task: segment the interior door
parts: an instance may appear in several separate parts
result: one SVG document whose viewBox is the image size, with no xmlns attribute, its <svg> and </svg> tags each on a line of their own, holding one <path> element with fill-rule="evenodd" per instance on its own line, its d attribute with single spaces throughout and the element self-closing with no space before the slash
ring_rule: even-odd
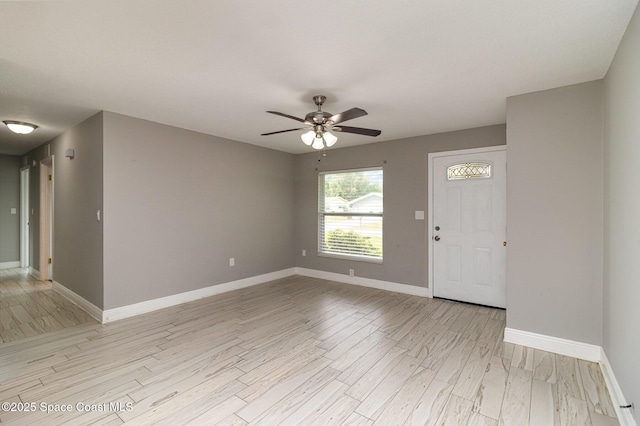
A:
<svg viewBox="0 0 640 426">
<path fill-rule="evenodd" d="M 492 151 L 434 156 L 431 164 L 433 215 L 432 224 L 433 251 L 433 296 L 502 308 L 506 308 L 506 150 L 502 147 Z"/>
</svg>

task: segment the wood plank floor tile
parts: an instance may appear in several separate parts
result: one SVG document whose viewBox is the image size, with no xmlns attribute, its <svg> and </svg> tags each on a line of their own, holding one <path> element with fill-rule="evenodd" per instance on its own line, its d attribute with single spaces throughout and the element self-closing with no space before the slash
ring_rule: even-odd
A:
<svg viewBox="0 0 640 426">
<path fill-rule="evenodd" d="M 462 335 L 463 338 L 475 341 L 479 341 L 480 337 L 488 338 L 486 334 L 482 334 L 490 319 L 489 316 L 483 313 L 476 312 L 472 318 L 469 322 L 467 327 L 463 330 Z M 493 344 L 488 345 L 480 345 L 483 346 L 493 346 Z"/>
<path fill-rule="evenodd" d="M 559 394 L 568 395 L 581 400 L 585 400 L 585 395 L 579 370 L 578 359 L 573 358 L 557 354 L 555 354 L 558 391 Z"/>
<path fill-rule="evenodd" d="M 306 424 L 331 425 L 344 425 L 349 419 L 350 415 L 354 413 L 355 408 L 359 405 L 360 402 L 352 398 L 342 394 L 335 402 L 327 407 L 324 407 L 317 415 L 315 414 L 304 419 L 301 424 Z"/>
<path fill-rule="evenodd" d="M 395 342 L 390 339 L 383 333 L 376 331 L 365 338 L 347 351 L 334 361 L 331 366 L 337 370 L 344 371 L 355 363 L 359 362 L 360 359 L 371 350 L 375 348 L 384 350 L 384 348 L 390 348 L 394 346 Z"/>
<path fill-rule="evenodd" d="M 436 424 L 439 425 L 466 425 L 471 415 L 473 403 L 466 399 L 451 394 Z"/>
<path fill-rule="evenodd" d="M 399 425 L 405 423 L 412 413 L 436 375 L 434 371 L 425 369 L 420 367 L 415 373 L 408 378 L 397 393 L 386 406 L 378 418 L 375 423 L 381 425 Z"/>
<path fill-rule="evenodd" d="M 309 364 L 315 361 L 319 360 L 330 363 L 331 362 L 322 357 L 323 349 L 312 348 L 307 352 L 310 355 L 303 354 L 292 361 L 284 364 L 262 376 L 248 382 L 244 375 L 239 378 L 240 381 L 246 381 L 247 387 L 237 394 L 248 403 L 267 393 L 276 386 L 287 381 L 291 377 L 301 371 Z M 338 375 L 339 371 L 331 369 Z"/>
<path fill-rule="evenodd" d="M 559 424 L 559 419 L 557 408 L 557 397 L 555 385 L 549 382 L 534 379 L 532 383 L 530 414 L 530 424 L 541 426 Z"/>
<path fill-rule="evenodd" d="M 373 365 L 374 366 L 363 375 L 348 389 L 346 393 L 358 400 L 363 401 L 386 377 L 390 372 L 394 370 L 399 363 L 407 360 L 404 350 L 398 349 L 390 352 Z"/>
<path fill-rule="evenodd" d="M 534 361 L 534 349 L 519 345 L 515 345 L 511 366 L 517 368 L 528 371 L 533 371 Z"/>
<path fill-rule="evenodd" d="M 419 367 L 419 362 L 414 358 L 405 355 L 400 361 L 378 385 L 369 393 L 356 410 L 357 413 L 374 420 L 379 416 L 388 402 L 391 401 L 396 394 Z"/>
<path fill-rule="evenodd" d="M 466 339 L 462 339 L 458 341 L 456 345 L 446 358 L 437 371 L 436 379 L 449 382 L 450 384 L 455 385 L 460 375 L 470 356 L 474 346 L 474 342 Z"/>
<path fill-rule="evenodd" d="M 268 425 L 281 423 L 291 416 L 297 417 L 293 414 L 297 412 L 303 416 L 308 414 L 319 398 L 330 404 L 341 395 L 345 385 L 335 380 L 339 372 L 329 367 L 320 369 L 316 374 L 310 376 L 296 387 L 294 391 L 271 406 L 251 422 L 253 424 Z M 313 398 L 317 398 L 315 402 L 308 405 Z M 316 397 L 317 393 L 321 394 Z"/>
<path fill-rule="evenodd" d="M 0 400 L 58 403 L 131 403 L 131 411 L 0 413 L 0 424 L 172 424 L 271 425 L 275 424 L 344 425 L 423 425 L 446 424 L 490 425 L 549 424 L 617 424 L 615 412 L 598 365 L 503 342 L 506 311 L 444 300 L 419 297 L 305 277 L 293 276 L 144 314 L 105 325 L 100 324 L 52 289 L 51 283 L 34 281 L 21 269 L 0 271 Z"/>
<path fill-rule="evenodd" d="M 264 416 L 265 421 L 264 424 L 268 424 L 275 421 L 282 425 L 314 424 L 314 420 L 318 424 L 328 424 L 317 422 L 317 417 L 322 415 L 328 408 L 334 405 L 337 400 L 344 396 L 344 392 L 348 386 L 336 380 L 332 380 L 321 388 L 312 396 L 302 403 L 289 415 L 285 419 L 281 420 L 271 415 Z M 360 402 L 351 398 L 356 406 Z M 354 405 L 348 412 L 352 412 L 355 407 Z"/>
<path fill-rule="evenodd" d="M 510 370 L 499 419 L 500 424 L 509 425 L 525 425 L 529 423 L 530 406 L 531 402 L 532 376 L 532 372 L 511 366 Z"/>
<path fill-rule="evenodd" d="M 498 421 L 492 418 L 487 417 L 480 414 L 476 412 L 472 412 L 467 423 L 467 426 L 498 426 Z"/>
<path fill-rule="evenodd" d="M 198 412 L 196 416 L 187 421 L 183 421 L 183 425 L 199 425 L 208 424 L 215 425 L 222 424 L 225 420 L 234 415 L 234 413 L 245 406 L 246 402 L 234 395 L 219 403 L 215 400 L 207 399 L 204 404 L 198 404 L 197 408 Z M 214 419 L 224 419 L 219 422 Z M 239 420 L 244 423 L 244 420 L 237 419 Z"/>
<path fill-rule="evenodd" d="M 366 353 L 356 362 L 352 364 L 344 370 L 337 380 L 350 385 L 354 385 L 361 377 L 374 368 L 375 365 L 386 357 L 390 357 L 391 359 L 398 358 L 406 352 L 403 348 L 397 346 L 377 345 Z"/>
<path fill-rule="evenodd" d="M 493 356 L 488 364 L 474 400 L 474 411 L 491 418 L 499 419 L 509 375 L 510 367 L 510 361 L 500 357 Z"/>
<path fill-rule="evenodd" d="M 319 358 L 311 362 L 283 381 L 273 386 L 268 392 L 264 393 L 237 412 L 238 416 L 247 422 L 251 422 L 255 420 L 261 415 L 296 389 L 324 369 L 330 364 L 330 360 L 323 358 Z"/>
<path fill-rule="evenodd" d="M 560 424 L 561 426 L 580 425 L 590 426 L 592 425 L 586 401 L 579 399 L 567 394 L 558 393 Z"/>
<path fill-rule="evenodd" d="M 359 413 L 352 412 L 350 416 L 342 423 L 342 426 L 370 426 L 374 424 L 373 420 L 367 418 L 358 414 Z"/>
<path fill-rule="evenodd" d="M 582 360 L 578 360 L 582 383 L 587 403 L 589 410 L 601 414 L 611 417 L 616 416 L 612 401 L 607 390 L 605 382 L 599 364 Z"/>
<path fill-rule="evenodd" d="M 593 426 L 617 426 L 620 424 L 616 418 L 607 416 L 593 412 L 589 412 L 591 420 Z"/>
<path fill-rule="evenodd" d="M 556 372 L 555 355 L 552 353 L 536 349 L 534 349 L 533 366 L 533 378 L 551 383 L 556 383 Z"/>
<path fill-rule="evenodd" d="M 474 401 L 481 383 L 487 370 L 488 365 L 491 359 L 492 351 L 489 347 L 474 346 L 466 363 L 454 385 L 453 394 Z"/>
<path fill-rule="evenodd" d="M 426 357 L 422 360 L 421 365 L 428 369 L 439 371 L 441 366 L 445 363 L 451 353 L 458 345 L 461 340 L 463 340 L 460 333 L 456 333 L 452 331 L 447 331 L 433 346 L 429 351 Z M 465 348 L 466 348 L 466 344 L 458 347 Z"/>
<path fill-rule="evenodd" d="M 405 424 L 414 426 L 423 425 L 435 425 L 437 422 L 451 394 L 453 386 L 446 382 L 434 379 L 429 385 Z"/>
<path fill-rule="evenodd" d="M 462 333 L 469 325 L 476 314 L 477 310 L 471 305 L 464 305 L 463 310 L 458 317 L 455 322 L 449 325 L 449 329 L 456 332 Z"/>
</svg>

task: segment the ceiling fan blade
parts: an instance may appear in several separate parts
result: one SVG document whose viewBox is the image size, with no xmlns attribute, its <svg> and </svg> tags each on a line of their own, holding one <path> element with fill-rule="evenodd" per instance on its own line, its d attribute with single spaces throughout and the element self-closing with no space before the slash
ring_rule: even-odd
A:
<svg viewBox="0 0 640 426">
<path fill-rule="evenodd" d="M 287 132 L 295 131 L 299 130 L 303 130 L 306 128 L 296 128 L 294 129 L 290 129 L 278 131 L 266 133 L 261 134 L 261 136 L 264 136 L 276 134 Z"/>
<path fill-rule="evenodd" d="M 379 130 L 355 127 L 343 126 L 334 127 L 333 130 L 345 133 L 351 133 L 370 136 L 377 136 L 381 134 L 381 131 Z"/>
<path fill-rule="evenodd" d="M 300 118 L 295 117 L 290 115 L 279 112 L 273 111 L 267 111 L 265 112 L 281 116 L 295 120 L 300 122 L 305 123 L 305 120 Z"/>
<path fill-rule="evenodd" d="M 349 120 L 364 116 L 368 114 L 365 110 L 358 108 L 354 108 L 332 116 L 328 120 L 336 124 Z"/>
</svg>

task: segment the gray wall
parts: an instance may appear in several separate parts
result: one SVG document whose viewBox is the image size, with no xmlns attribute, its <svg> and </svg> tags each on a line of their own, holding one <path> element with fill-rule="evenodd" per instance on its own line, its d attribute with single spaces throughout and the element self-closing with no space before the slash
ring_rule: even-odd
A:
<svg viewBox="0 0 640 426">
<path fill-rule="evenodd" d="M 507 199 L 507 236 L 508 240 L 507 263 L 507 327 L 598 345 L 602 345 L 603 199 L 602 80 L 508 98 L 507 103 Z"/>
<path fill-rule="evenodd" d="M 427 199 L 428 153 L 490 146 L 505 145 L 505 125 L 498 125 L 479 128 L 331 150 L 318 163 L 318 152 L 295 156 L 295 246 L 296 266 L 348 275 L 349 269 L 354 269 L 357 276 L 423 287 L 427 287 Z M 327 171 L 379 166 L 385 162 L 384 167 L 384 217 L 383 264 L 377 264 L 317 256 L 318 220 L 318 171 Z M 415 220 L 415 210 L 425 211 L 425 220 Z M 307 257 L 301 257 L 302 249 L 306 249 Z"/>
<path fill-rule="evenodd" d="M 27 161 L 30 166 L 30 201 L 34 214 L 31 218 L 30 234 L 32 251 L 31 264 L 34 268 L 39 269 L 39 162 L 48 156 L 48 150 L 54 157 L 54 202 L 53 279 L 98 307 L 103 308 L 103 223 L 96 220 L 96 211 L 102 209 L 103 191 L 103 162 L 102 158 L 103 140 L 103 114 L 99 113 L 65 132 L 48 143 L 27 153 Z M 75 157 L 72 161 L 63 155 L 67 148 L 75 149 Z M 32 161 L 36 161 L 35 168 Z"/>
<path fill-rule="evenodd" d="M 0 263 L 20 261 L 20 170 L 21 162 L 20 157 L 5 155 L 0 155 Z M 11 215 L 11 208 L 16 208 L 16 215 Z"/>
<path fill-rule="evenodd" d="M 293 267 L 293 155 L 116 114 L 105 112 L 104 169 L 105 210 L 104 214 L 105 310 Z M 235 267 L 228 266 L 230 257 L 235 257 Z"/>
<path fill-rule="evenodd" d="M 636 403 L 635 420 L 640 424 L 640 363 L 640 341 L 637 327 L 640 323 L 640 286 L 638 282 L 640 275 L 640 169 L 638 165 L 640 161 L 640 54 L 640 11 L 636 10 L 605 79 L 605 195 L 605 250 L 604 301 L 604 348 L 627 401 Z"/>
</svg>

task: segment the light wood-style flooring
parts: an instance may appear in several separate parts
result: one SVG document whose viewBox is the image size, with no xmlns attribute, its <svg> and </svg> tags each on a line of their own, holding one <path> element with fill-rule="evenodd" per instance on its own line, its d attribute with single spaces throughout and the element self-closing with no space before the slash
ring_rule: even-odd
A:
<svg viewBox="0 0 640 426">
<path fill-rule="evenodd" d="M 27 273 L 27 269 L 9 269 L 0 271 L 0 343 L 13 341 L 65 328 L 87 323 L 97 323 L 87 313 L 54 291 L 51 282 L 37 281 Z"/>
<path fill-rule="evenodd" d="M 506 311 L 434 299 L 423 298 L 309 278 L 295 276 L 105 325 L 90 322 L 0 344 L 0 402 L 36 403 L 36 412 L 0 412 L 1 424 L 84 424 L 298 425 L 614 425 L 618 423 L 601 373 L 597 364 L 502 342 Z M 72 406 L 71 412 L 41 412 L 43 403 L 59 409 L 66 403 Z M 77 403 L 94 404 L 93 411 L 80 411 Z M 121 411 L 108 403 L 120 403 Z M 0 297 L 13 297 L 3 290 Z"/>
</svg>

